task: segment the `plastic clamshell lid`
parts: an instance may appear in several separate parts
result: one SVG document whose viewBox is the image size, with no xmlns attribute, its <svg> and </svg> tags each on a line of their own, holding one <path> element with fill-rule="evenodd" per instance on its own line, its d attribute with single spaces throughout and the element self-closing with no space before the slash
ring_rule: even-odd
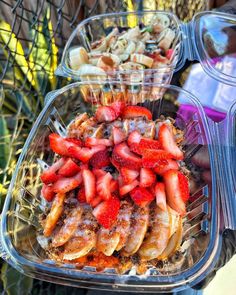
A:
<svg viewBox="0 0 236 295">
<path fill-rule="evenodd" d="M 212 77 L 220 81 L 233 86 L 236 84 L 236 17 L 230 14 L 215 12 L 211 12 L 203 12 L 196 14 L 191 23 L 192 31 L 192 38 L 189 42 L 193 42 L 199 60 L 206 73 Z"/>
<path fill-rule="evenodd" d="M 144 275 L 129 274 L 119 275 L 108 270 L 99 272 L 91 268 L 77 269 L 70 265 L 62 263 L 58 264 L 48 259 L 46 254 L 39 244 L 36 238 L 36 232 L 39 228 L 37 217 L 43 209 L 40 193 L 41 186 L 38 177 L 30 177 L 29 168 L 33 166 L 39 172 L 40 166 L 37 162 L 39 158 L 49 164 L 53 162 L 53 156 L 48 147 L 49 143 L 48 136 L 51 132 L 57 132 L 63 125 L 67 126 L 78 112 L 91 111 L 91 102 L 84 101 L 83 93 L 84 87 L 88 87 L 92 92 L 99 84 L 103 93 L 107 86 L 96 83 L 87 85 L 77 82 L 50 94 L 46 105 L 34 125 L 26 142 L 17 164 L 9 189 L 3 210 L 1 222 L 1 242 L 11 264 L 20 271 L 37 278 L 68 285 L 84 287 L 92 287 L 98 289 L 113 289 L 131 291 L 151 291 L 180 290 L 200 282 L 213 267 L 217 261 L 221 245 L 221 236 L 219 232 L 219 218 L 218 187 L 216 177 L 216 161 L 214 157 L 212 137 L 204 112 L 198 100 L 188 92 L 177 87 L 150 83 L 140 85 L 139 94 L 144 90 L 149 95 L 153 89 L 162 89 L 163 98 L 155 101 L 146 101 L 147 106 L 153 110 L 153 116 L 158 117 L 162 114 L 176 118 L 176 123 L 185 133 L 187 158 L 190 164 L 193 160 L 193 154 L 204 146 L 209 156 L 210 164 L 206 172 L 211 171 L 211 179 L 209 185 L 206 180 L 201 183 L 202 187 L 197 186 L 193 195 L 197 194 L 198 198 L 193 200 L 188 209 L 190 216 L 190 226 L 185 233 L 186 237 L 183 244 L 183 252 L 184 262 L 178 266 L 179 260 L 176 261 L 178 267 L 166 270 L 166 264 L 160 272 L 150 272 Z M 186 102 L 174 110 L 164 103 L 171 97 L 176 100 L 182 95 L 186 96 Z M 118 86 L 112 82 L 113 87 Z"/>
</svg>

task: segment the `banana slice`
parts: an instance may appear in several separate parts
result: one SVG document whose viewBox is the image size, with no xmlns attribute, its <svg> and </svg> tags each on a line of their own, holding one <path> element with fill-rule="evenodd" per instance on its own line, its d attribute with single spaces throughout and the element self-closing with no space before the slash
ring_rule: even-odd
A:
<svg viewBox="0 0 236 295">
<path fill-rule="evenodd" d="M 74 70 L 78 70 L 82 65 L 87 64 L 89 63 L 89 59 L 87 51 L 82 47 L 76 47 L 78 48 L 74 48 L 69 51 L 69 61 L 70 67 Z"/>
<path fill-rule="evenodd" d="M 130 59 L 131 61 L 132 62 L 138 63 L 145 66 L 149 68 L 151 68 L 154 60 L 151 58 L 142 54 L 141 54 L 134 53 L 133 55 L 132 53 Z"/>
</svg>

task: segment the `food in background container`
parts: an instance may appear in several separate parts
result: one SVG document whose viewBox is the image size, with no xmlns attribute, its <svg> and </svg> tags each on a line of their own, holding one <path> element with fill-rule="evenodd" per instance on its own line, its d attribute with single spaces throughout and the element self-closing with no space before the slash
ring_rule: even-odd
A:
<svg viewBox="0 0 236 295">
<path fill-rule="evenodd" d="M 95 263 L 102 269 L 110 266 L 122 273 L 136 266 L 139 273 L 144 273 L 150 264 L 155 265 L 159 260 L 168 259 L 179 247 L 182 241 L 183 222 L 186 212 L 186 204 L 189 198 L 189 173 L 184 164 L 184 153 L 181 146 L 184 139 L 182 131 L 176 127 L 174 119 L 162 116 L 154 121 L 150 110 L 142 106 L 128 105 L 123 101 L 116 101 L 111 104 L 99 106 L 94 115 L 89 117 L 87 113 L 81 114 L 70 123 L 65 138 L 53 132 L 49 135 L 50 147 L 57 156 L 57 160 L 40 175 L 43 183 L 41 194 L 52 205 L 41 221 L 44 236 L 49 238 L 48 252 L 50 257 L 56 260 L 79 265 L 91 265 Z"/>
</svg>

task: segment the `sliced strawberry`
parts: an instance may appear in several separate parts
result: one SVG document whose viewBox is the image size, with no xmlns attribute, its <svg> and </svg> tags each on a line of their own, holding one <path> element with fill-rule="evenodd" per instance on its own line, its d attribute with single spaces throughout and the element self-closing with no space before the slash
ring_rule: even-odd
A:
<svg viewBox="0 0 236 295">
<path fill-rule="evenodd" d="M 86 202 L 89 203 L 90 203 L 95 196 L 96 194 L 96 181 L 95 177 L 91 171 L 86 169 L 85 168 L 82 172 L 82 176 L 85 190 Z"/>
<path fill-rule="evenodd" d="M 133 131 L 129 134 L 127 142 L 130 148 L 133 144 L 139 144 L 141 139 L 142 139 L 142 138 L 141 134 L 137 131 Z"/>
<path fill-rule="evenodd" d="M 152 114 L 147 108 L 139 106 L 128 106 L 123 110 L 122 117 L 124 119 L 129 119 L 139 117 L 144 117 L 148 120 L 151 120 L 152 118 Z"/>
<path fill-rule="evenodd" d="M 61 178 L 55 182 L 52 186 L 53 191 L 56 193 L 66 193 L 78 187 L 82 182 L 81 172 L 80 174 L 80 172 L 75 175 L 75 176 L 67 178 Z"/>
<path fill-rule="evenodd" d="M 69 158 L 65 161 L 65 162 L 63 166 L 59 169 L 58 174 L 63 176 L 65 177 L 69 177 L 73 176 L 79 172 L 80 170 L 80 168 L 74 161 Z"/>
<path fill-rule="evenodd" d="M 119 117 L 122 113 L 124 109 L 126 104 L 125 103 L 124 101 L 116 101 L 112 103 L 111 106 L 115 112 L 116 116 Z"/>
<path fill-rule="evenodd" d="M 98 195 L 104 200 L 107 200 L 111 198 L 111 193 L 110 186 L 112 178 L 112 176 L 109 172 L 104 175 L 105 176 L 100 177 L 97 181 L 97 187 L 96 187 Z"/>
<path fill-rule="evenodd" d="M 91 166 L 95 168 L 102 168 L 107 166 L 110 165 L 110 158 L 108 150 L 104 150 L 96 153 L 91 157 L 90 162 Z"/>
<path fill-rule="evenodd" d="M 56 153 L 62 156 L 70 156 L 68 152 L 68 148 L 72 146 L 78 147 L 79 145 L 77 140 L 76 139 L 76 144 L 74 138 L 73 140 L 69 138 L 69 139 L 64 138 L 55 133 L 53 133 L 49 135 L 50 148 Z"/>
<path fill-rule="evenodd" d="M 120 196 L 123 196 L 127 194 L 133 190 L 133 189 L 139 185 L 139 181 L 138 180 L 134 180 L 134 181 L 128 184 L 126 184 L 120 187 L 119 192 Z"/>
<path fill-rule="evenodd" d="M 174 50 L 172 49 L 168 49 L 166 52 L 166 58 L 170 60 L 171 59 L 174 52 Z"/>
<path fill-rule="evenodd" d="M 179 188 L 180 186 L 181 196 L 183 201 L 186 202 L 188 201 L 190 196 L 189 187 L 189 183 L 188 179 L 185 175 L 180 172 L 178 172 Z"/>
<path fill-rule="evenodd" d="M 123 181 L 126 184 L 128 184 L 132 182 L 139 176 L 139 172 L 137 170 L 133 170 L 125 167 L 122 167 L 120 171 Z"/>
<path fill-rule="evenodd" d="M 106 149 L 106 146 L 102 145 L 100 145 L 90 148 L 82 147 L 74 147 L 76 146 L 69 147 L 68 151 L 71 157 L 75 158 L 83 162 L 88 162 L 93 155 L 98 152 Z"/>
<path fill-rule="evenodd" d="M 157 166 L 159 161 L 161 161 L 166 160 L 171 158 L 171 155 L 167 152 L 163 150 L 158 150 L 148 149 L 143 151 L 143 157 L 142 159 L 143 167 L 148 168 L 153 168 Z M 166 161 L 165 163 L 167 163 Z"/>
<path fill-rule="evenodd" d="M 155 196 L 152 194 L 146 189 L 141 187 L 136 187 L 138 188 L 134 188 L 131 192 L 130 195 L 133 200 L 137 205 L 141 207 L 145 207 L 147 205 L 152 201 L 154 200 Z"/>
<path fill-rule="evenodd" d="M 186 214 L 186 209 L 185 204 L 183 200 L 186 196 L 185 188 L 186 190 L 187 188 L 182 187 L 182 185 L 179 180 L 179 176 L 178 176 L 180 172 L 175 170 L 169 170 L 163 174 L 164 183 L 165 185 L 167 202 L 170 207 L 176 211 L 182 216 Z"/>
<path fill-rule="evenodd" d="M 66 138 L 65 140 L 68 142 L 74 143 L 75 145 L 79 146 L 83 146 L 83 144 L 81 140 L 76 138 Z"/>
<path fill-rule="evenodd" d="M 166 211 L 166 198 L 165 187 L 164 183 L 159 182 L 157 183 L 156 183 L 155 187 L 155 191 L 156 203 L 158 207 L 164 211 Z"/>
<path fill-rule="evenodd" d="M 154 172 L 151 169 L 147 168 L 141 168 L 140 173 L 140 187 L 149 187 L 153 184 L 154 184 L 156 180 L 156 176 Z"/>
<path fill-rule="evenodd" d="M 120 202 L 118 198 L 114 197 L 113 197 L 107 201 L 104 201 L 97 206 L 93 211 L 93 214 L 96 218 L 99 224 L 103 226 L 103 227 L 107 229 L 111 228 L 117 219 L 118 214 L 120 207 Z"/>
<path fill-rule="evenodd" d="M 95 175 L 97 179 L 105 175 L 106 173 L 107 172 L 101 169 L 93 169 L 92 171 L 94 175 Z"/>
<path fill-rule="evenodd" d="M 119 189 L 119 187 L 118 180 L 112 179 L 110 183 L 110 189 L 111 193 L 116 193 Z"/>
<path fill-rule="evenodd" d="M 101 197 L 99 196 L 97 196 L 91 200 L 90 205 L 94 208 L 95 207 L 103 201 Z"/>
<path fill-rule="evenodd" d="M 84 169 L 89 169 L 88 163 L 80 163 L 80 166 L 79 166 L 82 172 Z"/>
<path fill-rule="evenodd" d="M 55 162 L 55 163 L 42 173 L 40 177 L 41 177 L 42 182 L 44 182 L 46 184 L 54 183 L 56 181 L 60 178 L 56 173 L 65 163 L 65 159 L 63 158 L 62 158 Z"/>
<path fill-rule="evenodd" d="M 118 170 L 120 170 L 121 166 L 120 163 L 113 158 L 111 156 L 110 160 L 113 166 Z"/>
<path fill-rule="evenodd" d="M 183 158 L 183 153 L 177 145 L 173 136 L 173 135 L 166 124 L 162 124 L 159 130 L 158 137 L 159 140 L 164 150 L 171 154 L 174 159 L 178 160 L 182 160 Z"/>
<path fill-rule="evenodd" d="M 111 107 L 107 106 L 99 106 L 95 114 L 95 116 L 98 122 L 110 122 L 114 121 L 117 117 L 115 110 Z"/>
<path fill-rule="evenodd" d="M 142 160 L 138 156 L 131 152 L 129 148 L 126 143 L 121 143 L 117 145 L 116 145 L 113 150 L 112 157 L 114 160 L 118 162 L 121 166 L 132 169 L 136 169 L 140 168 L 142 164 Z"/>
<path fill-rule="evenodd" d="M 126 137 L 125 133 L 119 128 L 114 126 L 112 128 L 112 135 L 115 146 L 116 145 L 124 141 L 125 139 L 126 141 Z"/>
<path fill-rule="evenodd" d="M 85 189 L 86 188 L 82 187 L 78 190 L 77 197 L 77 198 L 80 203 L 86 203 Z"/>
<path fill-rule="evenodd" d="M 166 159 L 162 161 L 158 161 L 158 166 L 157 164 L 154 168 L 154 170 L 157 174 L 162 175 L 167 171 L 172 169 L 173 170 L 177 170 L 179 169 L 179 165 L 178 164 L 175 160 L 170 159 Z"/>
<path fill-rule="evenodd" d="M 85 146 L 87 147 L 91 147 L 99 145 L 110 146 L 114 145 L 113 144 L 113 142 L 111 140 L 107 139 L 99 138 L 90 137 L 86 138 L 85 142 Z"/>
<path fill-rule="evenodd" d="M 142 150 L 151 149 L 161 149 L 161 145 L 159 141 L 157 140 L 155 140 L 147 138 L 141 138 L 140 142 L 139 143 L 139 147 L 142 152 Z"/>
<path fill-rule="evenodd" d="M 41 192 L 42 195 L 46 201 L 51 202 L 53 199 L 55 195 L 54 190 L 53 192 L 52 186 L 50 186 L 43 184 Z"/>
</svg>

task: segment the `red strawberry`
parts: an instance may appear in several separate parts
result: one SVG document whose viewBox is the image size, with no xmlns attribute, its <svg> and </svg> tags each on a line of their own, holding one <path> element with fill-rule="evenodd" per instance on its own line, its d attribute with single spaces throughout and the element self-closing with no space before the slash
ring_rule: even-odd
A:
<svg viewBox="0 0 236 295">
<path fill-rule="evenodd" d="M 51 202 L 53 199 L 55 195 L 54 190 L 53 192 L 52 186 L 50 186 L 43 184 L 43 186 L 41 192 L 42 195 L 46 201 Z"/>
<path fill-rule="evenodd" d="M 91 171 L 86 169 L 85 168 L 82 172 L 82 176 L 85 190 L 86 202 L 89 203 L 92 201 L 96 194 L 96 181 L 95 177 Z"/>
<path fill-rule="evenodd" d="M 65 140 L 68 142 L 74 143 L 75 145 L 79 146 L 83 146 L 83 144 L 81 140 L 76 138 L 66 138 Z"/>
<path fill-rule="evenodd" d="M 99 145 L 110 146 L 114 145 L 113 144 L 111 140 L 107 139 L 99 138 L 89 137 L 87 138 L 86 138 L 85 142 L 85 146 L 87 147 L 91 147 Z"/>
<path fill-rule="evenodd" d="M 131 152 L 129 148 L 126 143 L 121 143 L 117 145 L 116 145 L 113 150 L 112 157 L 114 160 L 118 162 L 121 166 L 132 169 L 136 169 L 140 168 L 142 164 L 142 160 L 138 156 Z"/>
<path fill-rule="evenodd" d="M 121 166 L 120 163 L 113 158 L 111 156 L 110 160 L 113 166 L 118 170 L 120 170 Z"/>
<path fill-rule="evenodd" d="M 73 161 L 69 158 L 68 158 L 58 172 L 58 174 L 63 176 L 65 177 L 69 177 L 73 176 L 80 171 L 80 167 Z"/>
<path fill-rule="evenodd" d="M 104 200 L 107 200 L 111 198 L 111 193 L 110 186 L 112 178 L 112 176 L 109 172 L 104 175 L 105 176 L 100 177 L 97 181 L 97 192 L 100 197 Z"/>
<path fill-rule="evenodd" d="M 165 187 L 164 183 L 158 182 L 157 184 L 156 182 L 155 189 L 156 203 L 158 207 L 159 207 L 164 211 L 166 211 L 166 198 Z"/>
<path fill-rule="evenodd" d="M 106 150 L 102 150 L 104 151 L 100 151 L 94 154 L 90 160 L 90 163 L 92 167 L 97 168 L 102 168 L 107 166 L 110 165 L 110 161 L 109 152 Z"/>
<path fill-rule="evenodd" d="M 144 117 L 148 120 L 151 120 L 152 118 L 152 114 L 147 108 L 139 106 L 128 106 L 123 110 L 122 117 L 123 119 L 127 119 L 139 117 Z"/>
<path fill-rule="evenodd" d="M 170 159 L 166 159 L 162 161 L 158 161 L 158 166 L 157 164 L 154 168 L 154 170 L 157 174 L 162 175 L 167 171 L 171 169 L 173 170 L 177 170 L 179 169 L 179 165 L 178 164 L 175 160 Z"/>
<path fill-rule="evenodd" d="M 140 173 L 140 187 L 150 187 L 156 180 L 156 176 L 152 170 L 147 168 L 141 168 Z"/>
<path fill-rule="evenodd" d="M 89 169 L 88 163 L 80 163 L 80 166 L 79 166 L 82 172 L 84 169 Z"/>
<path fill-rule="evenodd" d="M 95 198 L 91 200 L 90 205 L 94 208 L 95 207 L 103 201 L 101 197 L 100 196 L 96 196 Z"/>
<path fill-rule="evenodd" d="M 93 174 L 97 177 L 95 178 L 99 178 L 105 175 L 106 173 L 104 170 L 100 169 L 94 169 L 92 170 Z"/>
<path fill-rule="evenodd" d="M 120 171 L 123 181 L 126 184 L 128 184 L 132 182 L 139 176 L 139 172 L 137 170 L 133 170 L 128 168 L 122 167 Z"/>
<path fill-rule="evenodd" d="M 138 180 L 134 180 L 134 181 L 128 184 L 126 184 L 120 187 L 119 192 L 120 196 L 123 196 L 127 194 L 132 191 L 135 187 L 139 185 L 139 184 Z"/>
<path fill-rule="evenodd" d="M 172 49 L 168 49 L 166 52 L 166 58 L 170 60 L 171 59 L 174 52 L 174 50 Z"/>
<path fill-rule="evenodd" d="M 85 188 L 83 187 L 81 187 L 78 192 L 77 194 L 77 198 L 80 203 L 86 203 Z"/>
<path fill-rule="evenodd" d="M 111 193 L 116 193 L 117 192 L 119 188 L 118 181 L 114 179 L 112 179 L 110 183 L 110 189 Z"/>
<path fill-rule="evenodd" d="M 157 166 L 159 161 L 161 160 L 165 160 L 171 158 L 171 155 L 167 152 L 163 150 L 158 150 L 148 149 L 143 151 L 143 157 L 142 159 L 143 167 L 148 168 L 153 168 Z"/>
<path fill-rule="evenodd" d="M 52 183 L 56 181 L 60 178 L 56 173 L 64 164 L 66 159 L 62 158 L 57 161 L 50 167 L 41 174 L 41 180 L 46 184 Z"/>
<path fill-rule="evenodd" d="M 53 133 L 49 135 L 50 148 L 56 153 L 62 156 L 70 156 L 68 152 L 68 148 L 72 146 L 78 147 L 79 146 L 76 142 L 75 144 L 75 140 L 67 139 L 62 137 L 55 133 Z"/>
<path fill-rule="evenodd" d="M 140 153 L 139 144 L 140 142 L 142 137 L 140 133 L 138 131 L 134 131 L 129 134 L 127 142 L 130 148 L 130 150 L 138 154 L 142 154 Z"/>
<path fill-rule="evenodd" d="M 180 172 L 178 172 L 179 188 L 180 186 L 181 196 L 183 201 L 186 202 L 189 200 L 190 195 L 189 188 L 189 184 L 188 179 L 185 175 Z"/>
<path fill-rule="evenodd" d="M 78 187 L 82 182 L 81 172 L 80 172 L 75 175 L 75 176 L 67 178 L 61 178 L 54 183 L 52 187 L 52 188 L 55 193 L 66 193 Z"/>
<path fill-rule="evenodd" d="M 116 220 L 119 212 L 120 206 L 120 202 L 118 198 L 114 197 L 113 197 L 107 201 L 104 201 L 97 206 L 93 211 L 93 214 L 96 218 L 99 224 L 103 226 L 104 228 L 108 229 L 112 227 Z"/>
<path fill-rule="evenodd" d="M 115 112 L 117 117 L 119 117 L 122 113 L 124 109 L 126 104 L 125 103 L 124 101 L 116 101 L 112 103 L 111 106 Z"/>
<path fill-rule="evenodd" d="M 146 189 L 141 187 L 136 187 L 138 188 L 134 188 L 131 192 L 130 195 L 133 200 L 137 205 L 141 207 L 145 207 L 147 205 L 152 201 L 154 200 L 155 196 L 152 194 Z"/>
<path fill-rule="evenodd" d="M 166 124 L 162 124 L 159 130 L 158 137 L 159 140 L 164 150 L 171 154 L 174 159 L 181 160 L 183 159 L 183 153 L 177 145 L 174 139 L 173 135 Z"/>
<path fill-rule="evenodd" d="M 126 139 L 126 135 L 125 134 L 120 128 L 113 126 L 112 131 L 112 135 L 115 146 L 116 145 L 122 142 Z"/>
<path fill-rule="evenodd" d="M 71 157 L 75 158 L 83 162 L 88 162 L 93 155 L 98 152 L 106 149 L 106 146 L 102 145 L 100 145 L 90 148 L 82 147 L 73 147 L 75 146 L 69 147 L 68 151 Z"/>
<path fill-rule="evenodd" d="M 141 151 L 145 149 L 161 149 L 161 145 L 159 141 L 157 140 L 155 140 L 147 138 L 141 138 L 141 139 L 139 143 L 139 147 Z"/>
<path fill-rule="evenodd" d="M 165 183 L 166 192 L 167 202 L 170 207 L 176 211 L 181 215 L 185 215 L 186 211 L 185 202 L 184 204 L 183 198 L 186 198 L 186 191 L 188 191 L 188 187 L 185 187 L 186 182 L 183 186 L 183 184 L 184 183 L 179 180 L 182 176 L 179 177 L 180 172 L 175 170 L 169 170 L 163 174 L 164 183 Z"/>
<path fill-rule="evenodd" d="M 98 122 L 110 122 L 114 121 L 117 117 L 117 116 L 114 109 L 112 107 L 106 106 L 99 106 L 95 114 L 95 116 Z"/>
</svg>

